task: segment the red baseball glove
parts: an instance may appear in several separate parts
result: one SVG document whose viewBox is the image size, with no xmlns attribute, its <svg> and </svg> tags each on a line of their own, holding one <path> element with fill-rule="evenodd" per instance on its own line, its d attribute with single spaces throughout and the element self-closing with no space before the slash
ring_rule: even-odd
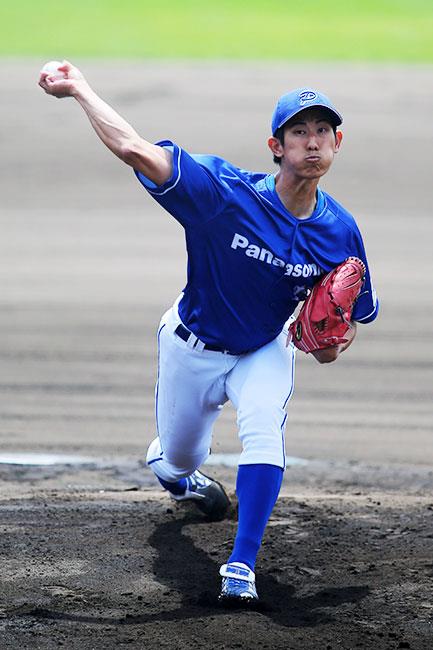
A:
<svg viewBox="0 0 433 650">
<path fill-rule="evenodd" d="M 358 257 L 349 257 L 337 267 L 331 271 L 316 284 L 305 301 L 296 320 L 289 326 L 289 336 L 296 347 L 307 353 L 337 345 L 347 342 L 346 334 L 351 327 L 351 317 L 353 306 L 360 293 L 363 283 L 366 270 L 363 262 Z"/>
</svg>

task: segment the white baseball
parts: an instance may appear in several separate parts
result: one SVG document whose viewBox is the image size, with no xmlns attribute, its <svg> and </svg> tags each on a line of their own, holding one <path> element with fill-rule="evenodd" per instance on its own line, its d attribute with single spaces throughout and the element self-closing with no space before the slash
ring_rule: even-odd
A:
<svg viewBox="0 0 433 650">
<path fill-rule="evenodd" d="M 42 69 L 41 72 L 48 73 L 51 79 L 62 79 L 66 78 L 64 73 L 57 69 L 62 66 L 62 62 L 53 60 L 54 61 L 47 62 Z"/>
</svg>

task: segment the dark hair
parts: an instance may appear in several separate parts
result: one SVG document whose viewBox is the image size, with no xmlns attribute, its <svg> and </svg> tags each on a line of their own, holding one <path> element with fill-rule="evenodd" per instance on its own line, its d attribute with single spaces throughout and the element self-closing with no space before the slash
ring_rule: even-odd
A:
<svg viewBox="0 0 433 650">
<path fill-rule="evenodd" d="M 285 130 L 290 124 L 290 120 L 289 120 L 275 131 L 274 136 L 276 138 L 280 141 L 281 145 L 284 146 L 284 136 Z M 281 164 L 281 156 L 276 156 L 274 153 L 273 160 L 274 163 L 280 166 Z M 330 120 L 329 122 L 332 128 L 335 136 L 336 135 L 337 125 Z"/>
</svg>

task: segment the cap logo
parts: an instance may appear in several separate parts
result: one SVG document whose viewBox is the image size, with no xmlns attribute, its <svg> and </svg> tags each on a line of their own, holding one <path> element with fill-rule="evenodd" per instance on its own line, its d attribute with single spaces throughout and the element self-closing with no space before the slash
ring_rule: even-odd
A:
<svg viewBox="0 0 433 650">
<path fill-rule="evenodd" d="M 299 97 L 299 101 L 301 106 L 316 99 L 317 97 L 317 93 L 313 91 L 304 91 L 300 93 Z"/>
</svg>

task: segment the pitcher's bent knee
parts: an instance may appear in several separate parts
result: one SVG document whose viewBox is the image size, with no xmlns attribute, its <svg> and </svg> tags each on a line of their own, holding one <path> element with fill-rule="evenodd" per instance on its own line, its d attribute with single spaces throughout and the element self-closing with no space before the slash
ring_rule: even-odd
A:
<svg viewBox="0 0 433 650">
<path fill-rule="evenodd" d="M 155 438 L 150 445 L 147 454 L 146 462 L 152 471 L 160 478 L 170 482 L 174 482 L 180 479 L 191 475 L 198 467 L 204 463 L 208 456 L 209 449 L 193 456 L 189 456 L 180 452 L 168 454 L 162 450 L 159 438 Z"/>
</svg>

